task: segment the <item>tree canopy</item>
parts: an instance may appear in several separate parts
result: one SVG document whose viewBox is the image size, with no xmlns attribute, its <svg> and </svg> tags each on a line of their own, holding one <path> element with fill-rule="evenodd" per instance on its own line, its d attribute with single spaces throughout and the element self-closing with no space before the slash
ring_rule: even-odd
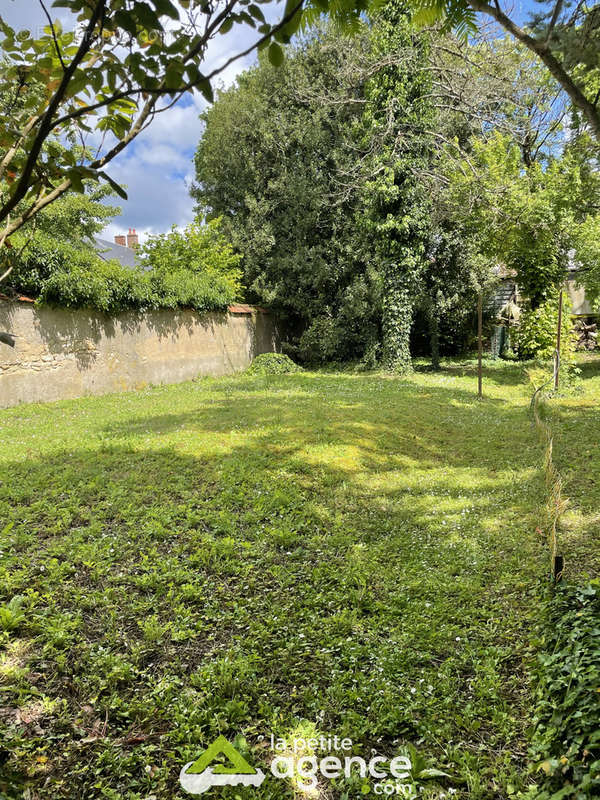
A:
<svg viewBox="0 0 600 800">
<path fill-rule="evenodd" d="M 589 246 L 582 247 L 589 225 L 588 218 L 598 216 L 594 204 L 599 176 L 595 173 L 589 174 L 576 146 L 568 147 L 560 158 L 551 158 L 544 167 L 537 161 L 524 166 L 520 147 L 506 135 L 498 132 L 487 141 L 475 141 L 470 155 L 448 167 L 450 184 L 445 194 L 449 215 L 460 220 L 464 230 L 477 242 L 478 249 L 490 259 L 502 263 L 515 274 L 522 291 L 534 308 L 544 301 L 550 292 L 565 281 L 571 254 L 586 268 L 595 268 L 595 260 L 590 254 Z"/>
<path fill-rule="evenodd" d="M 305 358 L 334 359 L 372 357 L 377 351 L 386 353 L 390 367 L 408 359 L 409 318 L 398 335 L 396 328 L 403 316 L 395 310 L 385 315 L 385 305 L 393 306 L 391 291 L 392 274 L 401 274 L 414 303 L 425 244 L 416 240 L 426 221 L 416 205 L 424 202 L 423 188 L 415 175 L 428 150 L 427 136 L 420 137 L 428 119 L 421 98 L 427 85 L 423 68 L 425 53 L 400 6 L 390 3 L 371 26 L 365 25 L 352 39 L 322 29 L 295 48 L 279 71 L 262 59 L 260 66 L 242 76 L 236 86 L 220 94 L 216 103 L 204 115 L 206 127 L 196 155 L 197 182 L 193 191 L 200 213 L 222 215 L 225 228 L 244 257 L 245 282 L 253 298 L 283 312 L 288 324 L 289 344 Z M 398 147 L 398 129 L 410 130 L 410 147 Z M 404 51 L 399 61 L 392 53 Z"/>
<path fill-rule="evenodd" d="M 572 104 L 597 141 L 600 141 L 600 41 L 600 16 L 598 4 L 559 0 L 537 0 L 536 9 L 526 25 L 520 24 L 516 6 L 483 0 L 410 0 L 411 7 L 416 11 L 415 21 L 427 24 L 442 20 L 446 29 L 458 31 L 466 47 L 466 38 L 476 31 L 479 21 L 478 14 L 493 19 L 513 38 L 537 56 L 568 96 Z"/>
<path fill-rule="evenodd" d="M 440 343 L 450 332 L 456 347 L 478 291 L 492 286 L 498 269 L 512 271 L 534 310 L 565 278 L 567 266 L 577 250 L 588 286 L 597 272 L 593 238 L 598 178 L 592 139 L 582 130 L 565 137 L 569 111 L 557 83 L 525 48 L 494 38 L 472 39 L 465 50 L 455 38 L 415 29 L 401 7 L 390 4 L 351 39 L 330 28 L 317 30 L 291 49 L 284 65 L 276 70 L 262 57 L 259 66 L 243 74 L 234 87 L 222 92 L 204 115 L 205 129 L 196 154 L 196 182 L 193 192 L 200 215 L 222 215 L 224 230 L 243 257 L 242 266 L 249 299 L 264 303 L 283 315 L 290 351 L 310 360 L 359 358 L 401 371 L 410 367 L 410 339 L 417 325 L 427 324 L 435 363 Z"/>
<path fill-rule="evenodd" d="M 196 183 L 192 192 L 201 215 L 222 215 L 224 230 L 243 257 L 244 281 L 250 299 L 268 305 L 283 316 L 295 351 L 306 358 L 326 359 L 359 356 L 379 338 L 377 310 L 380 305 L 380 274 L 369 268 L 370 252 L 359 221 L 361 181 L 355 182 L 353 172 L 357 154 L 363 150 L 359 132 L 365 100 L 363 80 L 358 69 L 359 55 L 369 47 L 364 35 L 349 41 L 333 33 L 322 31 L 292 49 L 284 64 L 276 69 L 262 56 L 259 66 L 241 75 L 236 86 L 220 93 L 217 102 L 204 113 L 205 130 L 195 157 Z"/>
</svg>

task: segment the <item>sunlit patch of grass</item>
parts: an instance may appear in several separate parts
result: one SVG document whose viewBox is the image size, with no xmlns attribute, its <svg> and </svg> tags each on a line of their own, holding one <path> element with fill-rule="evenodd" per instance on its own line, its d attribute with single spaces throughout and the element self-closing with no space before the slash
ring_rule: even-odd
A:
<svg viewBox="0 0 600 800">
<path fill-rule="evenodd" d="M 28 670 L 27 666 L 28 658 L 30 652 L 33 644 L 31 640 L 21 639 L 15 639 L 6 643 L 3 652 L 0 651 L 0 686 L 4 681 L 6 684 L 13 683 L 17 683 L 27 676 Z"/>
</svg>

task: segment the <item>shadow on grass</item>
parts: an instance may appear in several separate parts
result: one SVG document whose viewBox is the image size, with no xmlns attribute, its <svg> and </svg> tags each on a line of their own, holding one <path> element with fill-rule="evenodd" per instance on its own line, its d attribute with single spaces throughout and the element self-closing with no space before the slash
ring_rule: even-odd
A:
<svg viewBox="0 0 600 800">
<path fill-rule="evenodd" d="M 553 426 L 553 460 L 561 476 L 563 497 L 568 500 L 567 511 L 562 529 L 559 533 L 559 546 L 565 559 L 565 577 L 580 579 L 585 575 L 596 576 L 600 574 L 600 411 L 599 398 L 588 394 L 580 398 L 567 398 L 563 404 L 557 399 L 558 420 Z M 596 369 L 588 371 L 588 377 L 597 377 L 600 372 Z"/>
<path fill-rule="evenodd" d="M 520 384 L 528 385 L 526 370 L 528 362 L 508 362 L 500 359 L 493 361 L 486 359 L 483 364 L 482 373 L 484 384 L 488 382 L 501 386 L 516 386 Z M 441 372 L 460 377 L 472 377 L 476 382 L 478 371 L 477 360 L 470 359 L 463 361 L 443 361 L 441 370 L 435 372 L 429 365 L 418 365 L 415 371 L 432 373 Z"/>
<path fill-rule="evenodd" d="M 166 433 L 182 425 L 194 425 L 206 430 L 239 429 L 247 423 L 253 426 L 270 425 L 277 419 L 287 428 L 280 435 L 293 437 L 297 430 L 310 437 L 313 424 L 319 430 L 330 421 L 336 425 L 340 436 L 348 435 L 352 438 L 352 426 L 357 423 L 371 425 L 387 436 L 392 426 L 399 434 L 404 430 L 409 430 L 413 421 L 426 432 L 431 441 L 435 441 L 438 433 L 454 421 L 458 429 L 476 423 L 475 442 L 485 433 L 486 422 L 491 431 L 505 423 L 519 427 L 526 417 L 522 407 L 513 405 L 498 397 L 486 397 L 483 405 L 477 400 L 476 389 L 430 385 L 419 386 L 392 376 L 377 376 L 326 374 L 311 374 L 225 381 L 210 385 L 208 400 L 204 395 L 202 383 L 198 383 L 199 401 L 192 412 L 138 415 L 135 419 L 108 424 L 102 429 L 105 436 L 118 438 L 141 434 L 146 431 Z M 460 377 L 474 374 L 470 368 L 458 367 L 452 374 Z M 501 447 L 504 437 L 499 436 L 497 444 Z M 463 407 L 461 412 L 455 407 L 459 402 Z"/>
<path fill-rule="evenodd" d="M 585 357 L 577 362 L 577 365 L 581 371 L 580 375 L 583 380 L 600 376 L 600 353 L 599 355 L 589 356 Z"/>
</svg>

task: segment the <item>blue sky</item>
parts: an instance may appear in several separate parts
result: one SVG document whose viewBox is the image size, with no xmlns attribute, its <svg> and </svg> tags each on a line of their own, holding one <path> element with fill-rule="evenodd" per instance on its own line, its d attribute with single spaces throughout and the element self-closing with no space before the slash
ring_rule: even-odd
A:
<svg viewBox="0 0 600 800">
<path fill-rule="evenodd" d="M 184 225 L 193 218 L 193 204 L 189 194 L 189 186 L 193 178 L 193 155 L 202 130 L 199 115 L 207 104 L 200 95 L 189 95 L 173 108 L 157 116 L 151 126 L 145 131 L 106 169 L 114 179 L 127 187 L 128 201 L 118 201 L 122 206 L 122 213 L 106 230 L 104 236 L 111 237 L 132 227 L 143 235 L 167 231 L 173 224 Z M 34 30 L 47 24 L 38 0 L 0 0 L 2 17 L 13 27 Z M 251 44 L 256 34 L 250 29 L 242 26 L 233 29 L 229 34 L 217 37 L 212 43 L 207 57 L 211 67 L 222 63 L 228 56 L 241 51 Z M 235 63 L 223 73 L 217 85 L 230 85 L 241 71 L 255 62 L 256 58 L 254 54 Z M 521 21 L 536 4 L 533 0 L 517 0 L 512 7 L 507 2 L 506 7 Z M 64 9 L 52 9 L 52 15 L 61 19 L 65 28 L 69 27 L 69 12 Z"/>
</svg>

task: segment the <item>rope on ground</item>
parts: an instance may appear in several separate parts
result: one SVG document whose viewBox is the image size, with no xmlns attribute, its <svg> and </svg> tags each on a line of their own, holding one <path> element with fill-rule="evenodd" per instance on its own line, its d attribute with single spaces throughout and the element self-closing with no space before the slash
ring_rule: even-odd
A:
<svg viewBox="0 0 600 800">
<path fill-rule="evenodd" d="M 568 499 L 563 497 L 563 485 L 562 478 L 554 463 L 553 456 L 553 437 L 551 425 L 545 421 L 540 413 L 540 407 L 543 402 L 541 392 L 547 385 L 553 381 L 553 376 L 534 391 L 530 405 L 533 416 L 534 422 L 544 446 L 544 466 L 546 489 L 546 498 L 545 509 L 546 525 L 551 557 L 551 573 L 554 583 L 561 581 L 564 563 L 563 556 L 558 554 L 558 533 L 560 520 L 568 504 Z"/>
</svg>

